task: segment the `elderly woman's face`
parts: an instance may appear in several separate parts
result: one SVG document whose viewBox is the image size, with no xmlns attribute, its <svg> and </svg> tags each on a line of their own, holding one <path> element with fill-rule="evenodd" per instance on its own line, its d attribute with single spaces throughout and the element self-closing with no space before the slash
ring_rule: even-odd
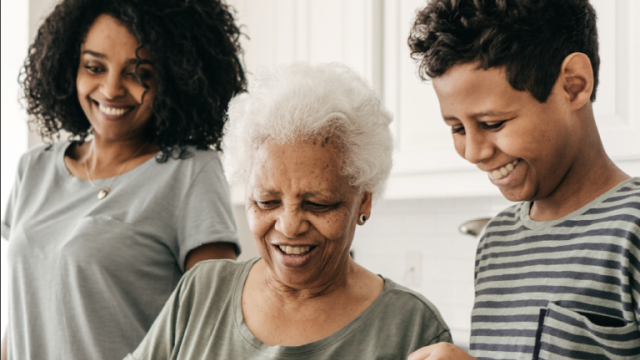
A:
<svg viewBox="0 0 640 360">
<path fill-rule="evenodd" d="M 135 78 L 137 40 L 124 25 L 110 15 L 100 15 L 89 29 L 81 48 L 80 61 L 77 75 L 76 84 L 79 101 L 84 112 L 97 135 L 114 140 L 124 139 L 141 135 L 145 125 L 153 113 L 151 103 L 156 90 L 156 86 L 153 67 L 149 64 L 141 64 L 138 73 L 149 88 L 148 92 Z M 149 60 L 147 50 L 143 48 L 138 53 L 143 60 Z"/>
<path fill-rule="evenodd" d="M 247 204 L 246 208 L 249 224 L 261 256 L 279 280 L 290 286 L 321 286 L 341 274 L 350 261 L 349 252 L 359 214 L 369 215 L 371 204 L 370 193 L 359 194 L 340 173 L 338 157 L 331 139 L 323 141 L 309 141 L 283 145 L 268 141 L 260 145 L 256 153 L 250 175 L 247 191 Z"/>
</svg>

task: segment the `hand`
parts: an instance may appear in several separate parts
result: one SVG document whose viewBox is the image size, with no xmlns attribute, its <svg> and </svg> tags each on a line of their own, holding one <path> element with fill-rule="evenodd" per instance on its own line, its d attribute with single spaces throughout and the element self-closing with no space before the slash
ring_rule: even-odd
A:
<svg viewBox="0 0 640 360">
<path fill-rule="evenodd" d="M 439 343 L 424 347 L 410 354 L 408 360 L 477 360 L 453 344 L 444 342 Z"/>
</svg>

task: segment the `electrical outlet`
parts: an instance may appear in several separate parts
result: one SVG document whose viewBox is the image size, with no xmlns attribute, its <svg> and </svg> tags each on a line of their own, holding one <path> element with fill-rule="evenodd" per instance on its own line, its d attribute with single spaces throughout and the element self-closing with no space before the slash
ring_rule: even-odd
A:
<svg viewBox="0 0 640 360">
<path fill-rule="evenodd" d="M 422 270 L 421 257 L 421 252 L 417 251 L 412 251 L 407 253 L 406 258 L 406 266 L 404 278 L 404 285 L 408 287 L 420 287 L 422 279 L 421 280 Z"/>
</svg>

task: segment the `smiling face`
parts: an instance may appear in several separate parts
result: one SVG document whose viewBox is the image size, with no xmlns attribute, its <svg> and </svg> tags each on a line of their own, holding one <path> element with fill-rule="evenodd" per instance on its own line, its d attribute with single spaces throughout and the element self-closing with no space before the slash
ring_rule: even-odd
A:
<svg viewBox="0 0 640 360">
<path fill-rule="evenodd" d="M 444 121 L 451 127 L 456 150 L 461 156 L 487 173 L 491 182 L 496 185 L 508 200 L 517 201 L 545 199 L 557 188 L 570 170 L 578 154 L 581 127 L 575 124 L 570 102 L 558 82 L 547 101 L 541 104 L 527 91 L 518 91 L 511 87 L 502 68 L 478 69 L 476 63 L 453 66 L 443 75 L 432 80 L 439 100 Z"/>
<path fill-rule="evenodd" d="M 352 262 L 349 253 L 359 214 L 362 213 L 369 217 L 371 205 L 371 193 L 359 194 L 340 173 L 339 162 L 331 139 L 326 145 L 322 142 L 304 141 L 291 144 L 279 144 L 269 141 L 260 145 L 256 152 L 248 183 L 246 210 L 249 223 L 259 252 L 276 280 L 294 288 L 308 288 L 324 286 L 343 276 Z"/>
<path fill-rule="evenodd" d="M 156 89 L 153 67 L 149 64 L 142 64 L 137 72 L 149 88 L 148 92 L 136 79 L 135 73 L 136 61 L 136 50 L 139 45 L 136 39 L 122 23 L 109 15 L 101 15 L 95 21 L 89 30 L 82 46 L 76 84 L 79 102 L 97 137 L 113 140 L 129 139 L 143 136 L 145 126 L 153 113 L 151 105 Z M 139 53 L 140 58 L 148 61 L 150 56 L 144 47 Z"/>
</svg>

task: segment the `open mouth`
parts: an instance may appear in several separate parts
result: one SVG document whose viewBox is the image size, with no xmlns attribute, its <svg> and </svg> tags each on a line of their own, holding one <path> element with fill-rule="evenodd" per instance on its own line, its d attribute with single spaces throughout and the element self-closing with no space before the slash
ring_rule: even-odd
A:
<svg viewBox="0 0 640 360">
<path fill-rule="evenodd" d="M 497 180 L 507 177 L 515 168 L 518 164 L 520 160 L 518 159 L 505 165 L 498 169 L 497 169 L 487 173 L 490 179 Z"/>
<path fill-rule="evenodd" d="M 92 100 L 98 108 L 100 112 L 107 116 L 112 117 L 121 117 L 125 115 L 131 111 L 135 106 L 120 106 L 116 107 L 108 106 L 97 101 Z"/>
<path fill-rule="evenodd" d="M 279 250 L 281 252 L 286 255 L 293 256 L 301 256 L 305 255 L 309 253 L 314 249 L 315 249 L 315 246 L 293 246 L 275 245 Z"/>
</svg>

